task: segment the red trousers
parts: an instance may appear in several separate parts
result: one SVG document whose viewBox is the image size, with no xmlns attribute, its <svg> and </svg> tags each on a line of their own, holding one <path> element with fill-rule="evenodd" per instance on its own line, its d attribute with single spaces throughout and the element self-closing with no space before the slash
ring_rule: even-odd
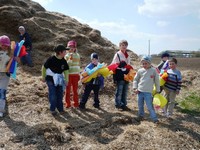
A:
<svg viewBox="0 0 200 150">
<path fill-rule="evenodd" d="M 70 100 L 71 92 L 71 86 L 72 88 L 72 94 L 73 92 L 72 96 L 73 94 L 74 107 L 78 107 L 79 105 L 78 90 L 78 83 L 80 79 L 80 75 L 78 74 L 70 74 L 69 77 L 68 85 L 67 85 L 65 94 L 66 108 L 67 108 L 71 107 L 71 98 Z"/>
</svg>

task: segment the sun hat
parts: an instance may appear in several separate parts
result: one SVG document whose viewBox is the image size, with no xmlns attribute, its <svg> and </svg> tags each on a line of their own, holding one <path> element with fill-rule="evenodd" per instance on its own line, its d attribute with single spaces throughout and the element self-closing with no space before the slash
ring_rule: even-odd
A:
<svg viewBox="0 0 200 150">
<path fill-rule="evenodd" d="M 72 40 L 68 42 L 67 47 L 72 47 L 76 48 L 77 44 L 76 41 Z"/>
<path fill-rule="evenodd" d="M 151 64 L 151 57 L 146 55 L 144 55 L 141 59 L 141 61 L 145 61 Z"/>
<path fill-rule="evenodd" d="M 10 46 L 10 40 L 8 36 L 4 35 L 2 36 L 0 36 L 0 41 L 1 45 L 6 46 Z"/>
<path fill-rule="evenodd" d="M 98 59 L 99 58 L 97 53 L 92 53 L 91 56 L 91 60 L 95 58 L 96 59 Z"/>
</svg>

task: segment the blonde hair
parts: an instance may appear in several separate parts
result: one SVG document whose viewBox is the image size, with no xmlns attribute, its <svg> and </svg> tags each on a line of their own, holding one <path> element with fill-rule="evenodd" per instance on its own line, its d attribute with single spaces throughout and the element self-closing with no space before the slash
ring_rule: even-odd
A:
<svg viewBox="0 0 200 150">
<path fill-rule="evenodd" d="M 128 44 L 127 40 L 121 40 L 119 44 L 120 47 L 122 44 L 126 44 L 124 45 L 128 46 Z"/>
</svg>

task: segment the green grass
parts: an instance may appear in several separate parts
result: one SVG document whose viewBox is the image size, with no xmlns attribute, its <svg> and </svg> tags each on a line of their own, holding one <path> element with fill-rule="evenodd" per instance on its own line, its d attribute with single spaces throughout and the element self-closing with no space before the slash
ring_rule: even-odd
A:
<svg viewBox="0 0 200 150">
<path fill-rule="evenodd" d="M 179 105 L 181 109 L 181 113 L 182 112 L 195 115 L 200 115 L 200 95 L 198 93 L 194 92 L 191 93 L 187 96 L 182 99 L 178 100 Z"/>
</svg>

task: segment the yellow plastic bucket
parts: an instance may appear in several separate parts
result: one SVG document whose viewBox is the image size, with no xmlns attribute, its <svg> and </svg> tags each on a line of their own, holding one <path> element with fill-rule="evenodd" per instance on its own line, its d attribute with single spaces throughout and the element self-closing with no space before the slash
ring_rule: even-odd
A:
<svg viewBox="0 0 200 150">
<path fill-rule="evenodd" d="M 156 107 L 162 108 L 167 104 L 167 100 L 164 96 L 160 94 L 156 94 L 155 96 L 154 94 L 153 101 L 153 105 Z"/>
</svg>

